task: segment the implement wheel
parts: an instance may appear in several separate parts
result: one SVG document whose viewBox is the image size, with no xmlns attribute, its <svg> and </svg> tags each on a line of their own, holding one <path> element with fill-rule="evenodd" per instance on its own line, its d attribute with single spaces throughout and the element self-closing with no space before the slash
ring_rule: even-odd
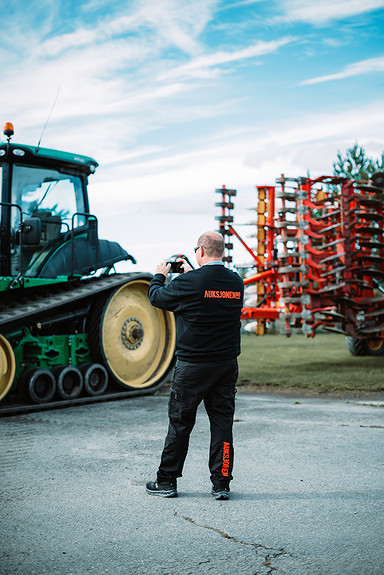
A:
<svg viewBox="0 0 384 575">
<path fill-rule="evenodd" d="M 365 340 L 363 339 L 356 338 L 352 336 L 346 336 L 346 345 L 350 353 L 355 356 L 363 356 L 368 354 L 368 352 L 366 346 Z"/>
<path fill-rule="evenodd" d="M 176 334 L 174 317 L 172 313 L 153 307 L 150 303 L 147 296 L 149 281 L 142 279 L 136 279 L 125 284 L 112 293 L 108 299 L 98 303 L 93 311 L 89 331 L 89 341 L 94 361 L 98 361 L 106 366 L 107 370 L 116 382 L 127 389 L 143 389 L 157 386 L 164 380 L 173 364 Z"/>
<path fill-rule="evenodd" d="M 11 387 L 14 379 L 16 366 L 15 358 L 13 350 L 9 342 L 4 336 L 0 335 L 0 401 L 7 394 Z"/>
<path fill-rule="evenodd" d="M 367 351 L 369 355 L 379 356 L 384 355 L 384 341 L 383 339 L 375 338 L 368 338 L 366 341 Z"/>
<path fill-rule="evenodd" d="M 351 336 L 346 336 L 346 344 L 348 349 L 352 355 L 359 356 L 371 355 L 375 356 L 379 356 L 384 355 L 384 340 L 379 338 L 367 338 L 361 339 L 355 338 Z"/>
</svg>

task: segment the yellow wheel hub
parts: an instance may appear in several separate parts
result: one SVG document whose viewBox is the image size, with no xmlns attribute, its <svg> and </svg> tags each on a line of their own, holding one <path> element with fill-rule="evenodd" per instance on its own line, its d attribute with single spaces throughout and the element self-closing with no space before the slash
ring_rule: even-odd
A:
<svg viewBox="0 0 384 575">
<path fill-rule="evenodd" d="M 101 348 L 107 366 L 118 382 L 125 386 L 135 388 L 145 388 L 155 384 L 165 375 L 172 363 L 174 354 L 176 334 L 174 314 L 153 307 L 148 300 L 147 293 L 149 282 L 144 280 L 136 280 L 124 285 L 114 292 L 104 308 L 101 321 Z"/>
<path fill-rule="evenodd" d="M 137 349 L 141 344 L 143 340 L 144 336 L 144 331 L 142 323 L 139 319 L 134 317 L 129 317 L 124 323 L 122 330 L 122 339 L 125 346 L 129 349 Z"/>
<path fill-rule="evenodd" d="M 367 344 L 370 350 L 374 351 L 378 351 L 382 349 L 384 345 L 384 341 L 382 339 L 376 338 L 372 338 L 367 340 Z"/>
<path fill-rule="evenodd" d="M 14 353 L 12 348 L 9 342 L 4 336 L 0 335 L 0 400 L 7 394 L 11 387 L 13 382 L 15 373 L 16 365 Z"/>
</svg>

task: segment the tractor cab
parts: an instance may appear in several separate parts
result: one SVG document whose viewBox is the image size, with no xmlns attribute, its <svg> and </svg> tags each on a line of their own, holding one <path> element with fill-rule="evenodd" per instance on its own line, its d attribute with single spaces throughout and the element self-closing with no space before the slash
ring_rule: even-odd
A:
<svg viewBox="0 0 384 575">
<path fill-rule="evenodd" d="M 89 212 L 87 188 L 88 176 L 95 171 L 98 164 L 92 158 L 48 149 L 11 143 L 13 128 L 11 124 L 6 124 L 4 133 L 7 137 L 7 143 L 0 144 L 0 170 L 2 178 L 0 243 L 1 263 L 1 276 L 13 278 L 55 278 L 63 276 L 87 275 L 103 267 L 110 268 L 118 261 L 133 258 L 116 243 L 98 239 L 97 218 Z"/>
<path fill-rule="evenodd" d="M 76 214 L 85 214 L 85 192 L 81 177 L 62 173 L 53 169 L 14 164 L 12 172 L 10 223 L 11 276 L 15 276 L 22 272 L 29 273 L 36 273 L 36 265 L 31 265 L 45 252 L 59 241 L 66 232 L 85 225 L 85 216 Z M 20 238 L 23 246 L 22 260 L 20 256 Z"/>
</svg>

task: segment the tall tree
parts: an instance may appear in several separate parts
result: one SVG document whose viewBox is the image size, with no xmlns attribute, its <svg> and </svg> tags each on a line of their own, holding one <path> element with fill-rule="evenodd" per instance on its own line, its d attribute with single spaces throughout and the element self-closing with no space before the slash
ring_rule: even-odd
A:
<svg viewBox="0 0 384 575">
<path fill-rule="evenodd" d="M 349 179 L 358 179 L 367 180 L 375 171 L 384 171 L 384 152 L 382 152 L 381 157 L 375 160 L 367 156 L 364 148 L 356 142 L 351 148 L 348 148 L 344 156 L 338 150 L 337 160 L 333 165 L 334 171 L 334 175 L 345 177 Z"/>
<path fill-rule="evenodd" d="M 380 158 L 373 162 L 374 164 L 374 171 L 377 172 L 377 171 L 384 172 L 384 151 L 383 151 Z"/>
</svg>

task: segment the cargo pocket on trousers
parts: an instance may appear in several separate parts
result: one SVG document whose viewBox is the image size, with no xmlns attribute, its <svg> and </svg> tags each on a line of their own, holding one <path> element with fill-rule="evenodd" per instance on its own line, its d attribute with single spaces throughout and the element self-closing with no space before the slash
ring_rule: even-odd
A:
<svg viewBox="0 0 384 575">
<path fill-rule="evenodd" d="M 181 391 L 178 387 L 174 387 L 172 382 L 171 387 L 169 401 L 169 407 L 168 412 L 170 420 L 180 422 L 181 420 L 182 407 L 181 396 Z"/>
</svg>

